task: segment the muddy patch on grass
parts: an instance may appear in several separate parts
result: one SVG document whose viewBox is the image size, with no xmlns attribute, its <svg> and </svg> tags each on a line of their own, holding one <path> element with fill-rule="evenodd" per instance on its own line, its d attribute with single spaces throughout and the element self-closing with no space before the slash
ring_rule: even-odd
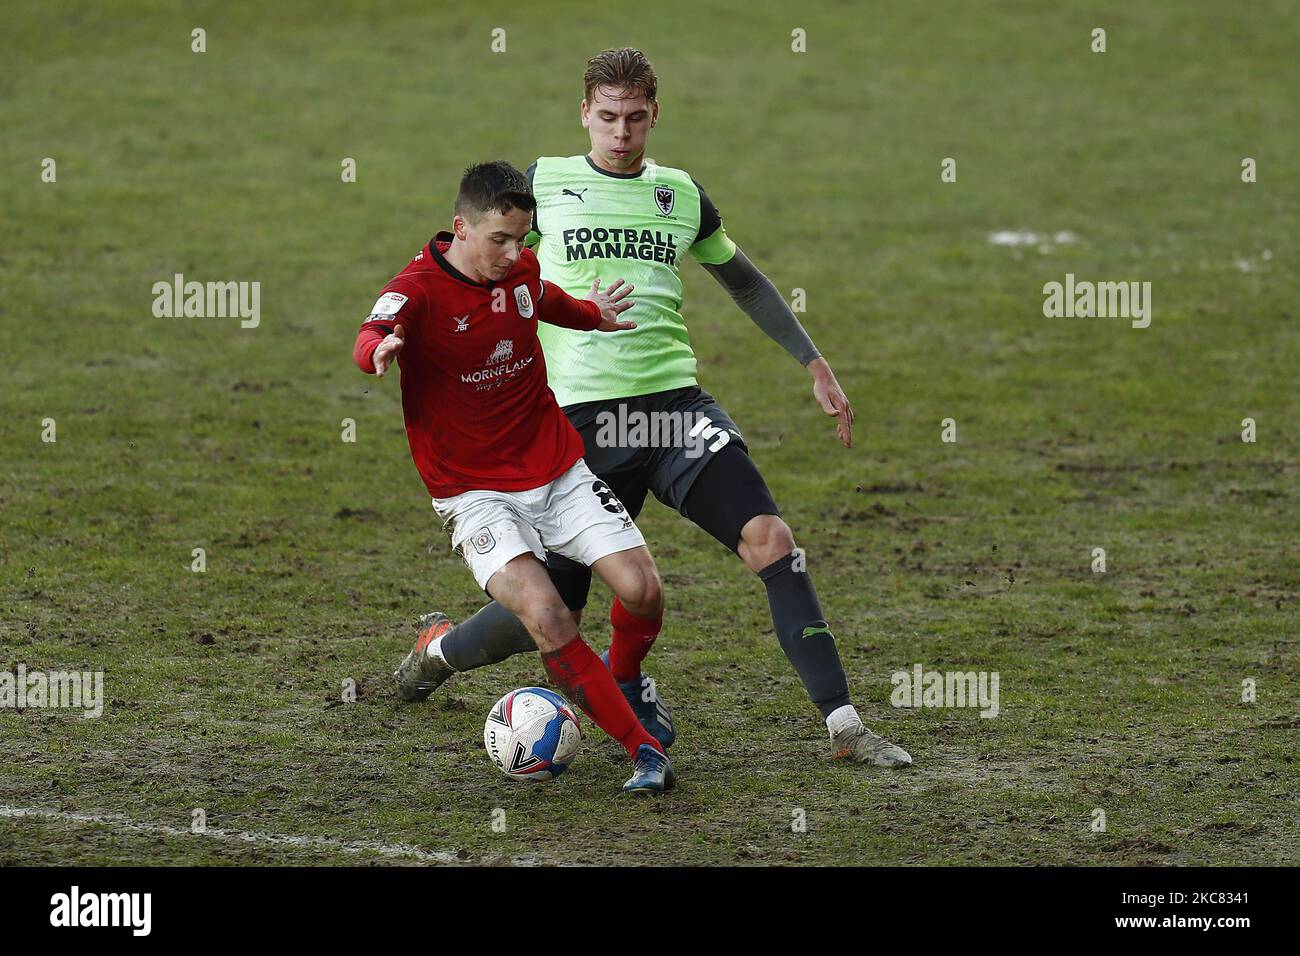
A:
<svg viewBox="0 0 1300 956">
<path fill-rule="evenodd" d="M 976 749 L 947 745 L 913 746 L 913 767 L 889 773 L 890 787 L 921 794 L 937 785 L 952 784 L 989 789 L 1012 789 L 1038 793 L 1043 792 L 1045 777 L 1062 771 L 1051 761 L 1035 761 L 1031 758 L 1016 758 L 980 753 Z"/>
</svg>

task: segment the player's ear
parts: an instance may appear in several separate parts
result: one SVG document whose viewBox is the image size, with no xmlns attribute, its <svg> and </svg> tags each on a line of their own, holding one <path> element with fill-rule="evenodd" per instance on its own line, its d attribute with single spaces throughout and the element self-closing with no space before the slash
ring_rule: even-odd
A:
<svg viewBox="0 0 1300 956">
<path fill-rule="evenodd" d="M 580 108 L 580 115 L 583 128 L 589 128 L 589 106 L 585 98 L 581 101 Z"/>
<path fill-rule="evenodd" d="M 659 113 L 659 105 L 656 99 L 652 106 L 651 123 L 651 129 L 656 125 Z"/>
<path fill-rule="evenodd" d="M 461 241 L 465 241 L 466 237 L 465 230 L 466 222 L 463 217 L 458 214 L 453 217 L 452 227 L 453 235 Z"/>
</svg>

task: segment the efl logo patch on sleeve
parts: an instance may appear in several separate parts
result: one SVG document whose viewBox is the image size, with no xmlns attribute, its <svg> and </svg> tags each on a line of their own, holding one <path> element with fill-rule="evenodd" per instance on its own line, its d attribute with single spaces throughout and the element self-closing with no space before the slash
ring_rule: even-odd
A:
<svg viewBox="0 0 1300 956">
<path fill-rule="evenodd" d="M 378 299 L 372 309 L 372 317 L 395 315 L 408 300 L 407 296 L 394 292 L 386 292 Z"/>
</svg>

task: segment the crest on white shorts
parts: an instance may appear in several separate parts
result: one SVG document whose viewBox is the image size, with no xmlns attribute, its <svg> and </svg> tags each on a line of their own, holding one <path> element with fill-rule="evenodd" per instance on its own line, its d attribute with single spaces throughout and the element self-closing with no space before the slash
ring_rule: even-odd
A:
<svg viewBox="0 0 1300 956">
<path fill-rule="evenodd" d="M 496 545 L 496 541 L 489 528 L 485 527 L 473 534 L 470 540 L 472 545 L 477 553 L 482 554 L 486 554 L 492 550 Z"/>
</svg>

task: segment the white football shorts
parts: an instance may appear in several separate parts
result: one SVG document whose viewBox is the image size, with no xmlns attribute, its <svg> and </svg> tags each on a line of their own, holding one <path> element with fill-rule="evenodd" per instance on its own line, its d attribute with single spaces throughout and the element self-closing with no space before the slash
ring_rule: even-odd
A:
<svg viewBox="0 0 1300 956">
<path fill-rule="evenodd" d="M 543 562 L 547 549 L 588 566 L 605 556 L 645 545 L 644 538 L 624 507 L 605 482 L 594 475 L 581 458 L 574 465 L 546 485 L 524 491 L 473 490 L 448 498 L 432 498 L 432 504 L 451 537 L 452 549 L 461 555 L 480 587 L 486 591 L 489 579 L 515 556 L 530 552 Z"/>
</svg>

